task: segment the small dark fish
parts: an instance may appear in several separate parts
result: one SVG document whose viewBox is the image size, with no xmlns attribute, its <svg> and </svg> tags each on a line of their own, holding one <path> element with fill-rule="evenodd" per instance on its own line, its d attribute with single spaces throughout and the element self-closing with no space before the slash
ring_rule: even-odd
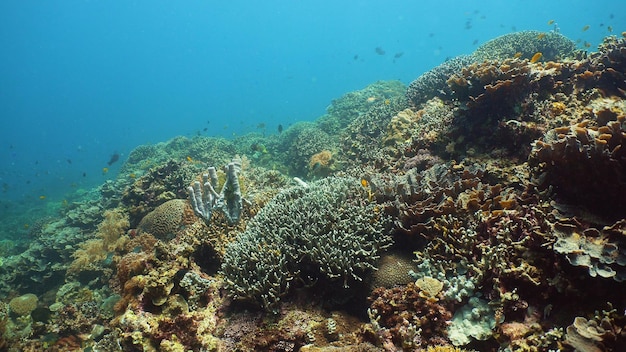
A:
<svg viewBox="0 0 626 352">
<path fill-rule="evenodd" d="M 376 47 L 375 50 L 376 54 L 381 55 L 385 55 L 385 50 L 380 47 Z"/>
<path fill-rule="evenodd" d="M 279 124 L 277 128 L 279 134 L 281 134 L 283 131 L 283 125 L 281 124 Z"/>
<path fill-rule="evenodd" d="M 430 38 L 434 37 L 435 34 L 431 32 L 430 34 L 429 32 L 429 37 L 432 37 Z"/>
<path fill-rule="evenodd" d="M 115 152 L 112 156 L 111 154 L 110 160 L 107 163 L 108 166 L 110 166 L 119 160 L 120 156 L 119 153 Z"/>
<path fill-rule="evenodd" d="M 266 126 L 265 123 L 259 123 L 256 128 L 259 129 L 265 129 Z"/>
<path fill-rule="evenodd" d="M 395 54 L 394 57 L 394 58 L 398 58 L 402 57 L 404 53 L 403 52 L 399 52 Z"/>
<path fill-rule="evenodd" d="M 472 44 L 473 45 L 474 45 L 478 44 L 479 40 L 477 39 L 475 39 Z"/>
<path fill-rule="evenodd" d="M 66 159 L 66 160 L 68 164 L 72 164 L 72 160 L 70 159 Z"/>
<path fill-rule="evenodd" d="M 86 172 L 83 172 L 82 175 L 82 177 L 86 177 L 87 176 Z"/>
<path fill-rule="evenodd" d="M 206 127 L 202 129 L 204 130 L 203 131 L 205 132 L 209 129 Z"/>
<path fill-rule="evenodd" d="M 358 54 L 356 54 L 353 56 L 353 60 L 358 60 L 359 57 Z"/>
<path fill-rule="evenodd" d="M 614 17 L 614 14 L 611 13 L 609 17 L 611 19 L 615 18 Z"/>
<path fill-rule="evenodd" d="M 511 29 L 513 31 L 517 31 L 517 30 L 516 26 L 512 26 Z"/>
<path fill-rule="evenodd" d="M 207 124 L 210 124 L 210 120 L 207 120 Z"/>
</svg>

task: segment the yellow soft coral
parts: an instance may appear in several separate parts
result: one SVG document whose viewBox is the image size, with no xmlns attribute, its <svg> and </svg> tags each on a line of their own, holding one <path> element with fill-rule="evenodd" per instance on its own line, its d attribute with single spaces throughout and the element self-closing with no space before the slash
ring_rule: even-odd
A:
<svg viewBox="0 0 626 352">
<path fill-rule="evenodd" d="M 97 234 L 98 238 L 88 240 L 82 243 L 79 249 L 72 255 L 74 260 L 68 268 L 68 272 L 77 272 L 89 265 L 105 259 L 107 255 L 111 252 L 122 249 L 124 245 L 128 240 L 128 236 L 125 235 L 126 231 L 130 226 L 128 216 L 120 211 L 112 210 L 104 212 L 104 220 L 98 226 Z"/>
</svg>

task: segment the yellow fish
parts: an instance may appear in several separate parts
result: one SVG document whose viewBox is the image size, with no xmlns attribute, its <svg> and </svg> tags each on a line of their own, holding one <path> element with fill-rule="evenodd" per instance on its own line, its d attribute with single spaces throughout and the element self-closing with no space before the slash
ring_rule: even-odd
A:
<svg viewBox="0 0 626 352">
<path fill-rule="evenodd" d="M 589 28 L 590 30 L 590 25 L 585 25 L 582 29 L 583 32 L 588 30 Z"/>
<path fill-rule="evenodd" d="M 551 25 L 555 23 L 555 20 L 550 20 L 546 23 L 549 25 Z"/>
<path fill-rule="evenodd" d="M 544 38 L 545 38 L 546 34 L 545 33 L 541 33 L 537 35 L 537 39 L 540 40 Z"/>
<path fill-rule="evenodd" d="M 102 174 L 104 175 L 108 173 L 109 169 L 110 168 L 104 167 L 102 170 Z"/>
<path fill-rule="evenodd" d="M 369 183 L 366 179 L 362 178 L 360 182 L 362 187 L 366 187 L 365 188 L 369 187 Z"/>
<path fill-rule="evenodd" d="M 129 173 L 129 177 L 132 179 L 135 179 L 136 178 L 136 174 L 135 173 L 131 173 L 130 175 Z"/>
<path fill-rule="evenodd" d="M 521 52 L 517 52 L 514 54 L 514 58 L 516 58 L 516 59 L 521 57 L 522 55 L 522 53 Z"/>
<path fill-rule="evenodd" d="M 46 198 L 46 196 L 44 195 L 42 195 L 40 196 L 39 197 L 40 200 L 45 200 Z"/>
<path fill-rule="evenodd" d="M 24 224 L 24 229 L 28 229 L 29 228 L 29 224 Z"/>
<path fill-rule="evenodd" d="M 542 56 L 543 56 L 541 52 L 538 52 L 534 54 L 530 60 L 530 63 L 535 63 L 540 60 Z"/>
<path fill-rule="evenodd" d="M 189 156 L 187 156 L 186 159 L 188 162 L 193 162 L 193 159 Z"/>
<path fill-rule="evenodd" d="M 390 105 L 390 100 L 388 99 L 387 98 L 384 102 L 385 105 Z"/>
</svg>

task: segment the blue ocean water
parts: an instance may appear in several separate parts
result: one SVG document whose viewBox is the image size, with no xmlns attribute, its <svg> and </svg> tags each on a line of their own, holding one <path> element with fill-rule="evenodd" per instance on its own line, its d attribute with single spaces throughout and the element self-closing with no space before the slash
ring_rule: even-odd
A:
<svg viewBox="0 0 626 352">
<path fill-rule="evenodd" d="M 612 27 L 615 35 L 626 29 L 626 1 L 495 1 L 464 1 L 444 0 L 433 2 L 401 0 L 384 1 L 270 0 L 261 2 L 243 1 L 148 1 L 0 1 L 0 185 L 0 218 L 10 215 L 12 210 L 27 208 L 36 214 L 50 202 L 59 201 L 79 189 L 89 189 L 112 177 L 130 151 L 138 145 L 165 141 L 178 135 L 234 136 L 257 130 L 263 123 L 268 133 L 276 133 L 276 126 L 321 117 L 330 100 L 379 80 L 399 79 L 406 84 L 448 58 L 470 53 L 479 45 L 502 34 L 522 30 L 557 30 L 574 40 L 590 43 L 592 51 Z M 122 157 L 105 175 L 102 171 L 114 152 Z"/>
</svg>

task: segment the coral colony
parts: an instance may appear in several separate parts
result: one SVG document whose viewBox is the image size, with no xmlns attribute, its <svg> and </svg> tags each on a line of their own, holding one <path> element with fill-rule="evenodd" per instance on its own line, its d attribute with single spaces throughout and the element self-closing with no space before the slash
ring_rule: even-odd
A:
<svg viewBox="0 0 626 352">
<path fill-rule="evenodd" d="M 64 206 L 61 217 L 41 219 L 29 228 L 31 241 L 20 254 L 5 250 L 1 263 L 0 347 L 10 351 L 402 351 L 617 351 L 626 344 L 626 282 L 626 38 L 607 37 L 596 52 L 580 52 L 572 41 L 557 33 L 527 31 L 509 34 L 485 43 L 471 55 L 450 59 L 405 86 L 399 82 L 378 82 L 334 100 L 325 114 L 313 122 L 297 123 L 269 136 L 257 133 L 231 139 L 179 136 L 163 144 L 139 146 L 130 154 L 116 180 L 106 182 L 83 201 Z"/>
</svg>

